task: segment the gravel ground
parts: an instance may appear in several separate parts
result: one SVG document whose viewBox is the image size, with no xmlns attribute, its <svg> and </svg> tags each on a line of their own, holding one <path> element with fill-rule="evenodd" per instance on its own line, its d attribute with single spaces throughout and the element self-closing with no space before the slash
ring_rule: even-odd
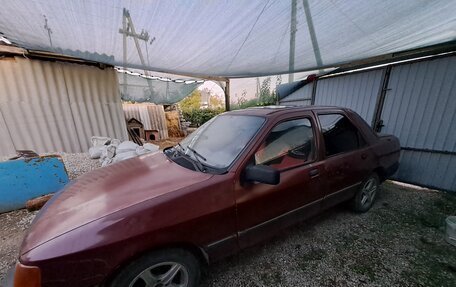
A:
<svg viewBox="0 0 456 287">
<path fill-rule="evenodd" d="M 205 270 L 202 282 L 202 287 L 229 286 L 249 287 L 264 286 L 419 286 L 453 286 L 456 281 L 456 249 L 443 241 L 445 216 L 456 213 L 456 195 L 422 189 L 418 189 L 387 182 L 382 185 L 382 191 L 374 207 L 366 214 L 357 214 L 350 212 L 343 204 L 285 231 L 264 243 L 248 249 L 237 255 L 215 263 Z M 14 263 L 21 240 L 26 230 L 36 213 L 20 210 L 0 215 L 0 282 L 8 269 Z M 98 160 L 90 160 L 86 154 L 61 154 L 72 179 L 99 166 Z"/>
<path fill-rule="evenodd" d="M 101 167 L 101 163 L 97 160 L 92 160 L 87 153 L 66 153 L 60 152 L 62 153 L 58 153 L 40 154 L 43 155 L 60 155 L 62 158 L 69 177 L 70 179 L 74 179 L 83 174 L 87 172 L 95 169 Z M 5 161 L 14 156 L 15 155 L 7 156 L 6 157 L 0 158 L 0 162 Z"/>
<path fill-rule="evenodd" d="M 90 159 L 89 155 L 86 153 L 76 153 L 72 154 L 66 153 L 60 153 L 66 168 L 68 175 L 70 179 L 74 179 L 83 174 L 87 172 L 101 167 L 101 163 L 97 160 Z"/>
</svg>

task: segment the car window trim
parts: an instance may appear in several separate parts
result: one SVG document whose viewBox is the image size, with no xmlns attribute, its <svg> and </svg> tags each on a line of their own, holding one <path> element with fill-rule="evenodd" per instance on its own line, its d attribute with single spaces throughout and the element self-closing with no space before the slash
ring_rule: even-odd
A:
<svg viewBox="0 0 456 287">
<path fill-rule="evenodd" d="M 235 158 L 235 159 L 231 162 L 232 163 L 223 169 L 227 172 L 231 170 L 232 168 L 238 161 L 242 156 L 242 154 L 246 152 L 247 149 L 257 137 L 264 127 L 268 121 L 268 118 L 264 116 L 256 115 L 247 115 L 249 116 L 262 118 L 263 119 L 263 123 L 259 126 L 257 131 L 252 136 L 249 141 L 248 141 L 244 147 Z M 246 115 L 242 115 L 230 114 L 233 115 L 240 116 L 244 116 Z"/>
<path fill-rule="evenodd" d="M 271 133 L 274 128 L 280 124 L 284 122 L 307 118 L 310 121 L 313 135 L 314 148 L 315 148 L 313 159 L 310 161 L 303 162 L 302 164 L 297 164 L 297 165 L 281 169 L 277 169 L 280 173 L 285 172 L 290 170 L 308 165 L 314 163 L 318 161 L 318 150 L 316 138 L 316 122 L 314 122 L 313 117 L 310 115 L 303 115 L 301 116 L 297 115 L 295 116 L 290 118 L 286 118 L 281 120 L 276 123 L 270 128 L 265 136 L 261 142 L 262 143 Z M 257 150 L 252 154 L 253 158 Z M 254 157 L 253 159 L 254 162 Z"/>
<path fill-rule="evenodd" d="M 319 123 L 320 131 L 320 133 L 322 137 L 324 151 L 324 159 L 326 159 L 345 154 L 347 154 L 351 153 L 355 151 L 358 151 L 369 146 L 368 142 L 366 140 L 364 135 L 360 130 L 360 129 L 353 121 L 344 111 L 340 110 L 338 111 L 330 111 L 316 112 L 316 117 Z M 319 115 L 331 115 L 333 114 L 339 114 L 346 117 L 355 128 L 357 129 L 358 133 L 358 148 L 349 151 L 337 153 L 338 154 L 333 154 L 329 156 L 326 155 L 326 149 L 325 140 L 324 136 L 323 131 L 319 117 Z M 365 144 L 361 146 L 359 144 L 359 136 L 363 140 Z"/>
</svg>

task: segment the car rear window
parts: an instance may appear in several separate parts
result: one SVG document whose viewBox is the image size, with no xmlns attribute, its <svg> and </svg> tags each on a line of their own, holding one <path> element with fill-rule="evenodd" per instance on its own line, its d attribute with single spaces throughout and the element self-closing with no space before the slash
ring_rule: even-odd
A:
<svg viewBox="0 0 456 287">
<path fill-rule="evenodd" d="M 358 130 L 345 115 L 334 113 L 336 114 L 323 114 L 318 116 L 321 126 L 325 144 L 326 156 L 330 156 L 358 149 L 366 143 L 361 136 Z"/>
</svg>

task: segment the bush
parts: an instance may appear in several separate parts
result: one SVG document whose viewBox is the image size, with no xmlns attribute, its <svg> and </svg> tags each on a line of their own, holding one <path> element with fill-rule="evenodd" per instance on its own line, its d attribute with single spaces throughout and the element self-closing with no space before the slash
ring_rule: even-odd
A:
<svg viewBox="0 0 456 287">
<path fill-rule="evenodd" d="M 192 110 L 183 111 L 183 116 L 185 120 L 191 122 L 191 125 L 194 126 L 198 127 L 200 126 L 215 116 L 225 111 L 222 109 L 194 109 Z"/>
</svg>

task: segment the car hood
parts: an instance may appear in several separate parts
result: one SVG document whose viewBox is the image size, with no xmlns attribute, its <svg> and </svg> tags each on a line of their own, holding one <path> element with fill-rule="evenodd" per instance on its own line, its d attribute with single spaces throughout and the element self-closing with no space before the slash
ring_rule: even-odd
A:
<svg viewBox="0 0 456 287">
<path fill-rule="evenodd" d="M 110 214 L 141 202 L 209 179 L 212 175 L 187 169 L 171 161 L 162 152 L 158 152 L 130 159 L 87 173 L 68 185 L 51 199 L 36 217 L 23 242 L 21 250 L 21 255 L 42 244 L 58 236 Z"/>
</svg>

